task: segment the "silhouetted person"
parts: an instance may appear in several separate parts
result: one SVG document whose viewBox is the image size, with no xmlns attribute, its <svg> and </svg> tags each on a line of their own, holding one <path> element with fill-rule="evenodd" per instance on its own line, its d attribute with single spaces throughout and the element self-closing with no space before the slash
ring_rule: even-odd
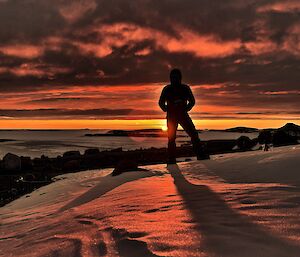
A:
<svg viewBox="0 0 300 257">
<path fill-rule="evenodd" d="M 195 99 L 191 90 L 189 86 L 181 83 L 182 77 L 181 71 L 178 69 L 173 69 L 170 73 L 170 80 L 171 84 L 168 85 L 163 88 L 159 101 L 159 105 L 162 110 L 167 113 L 168 141 L 168 164 L 176 163 L 176 132 L 179 123 L 190 137 L 193 145 L 193 148 L 197 156 L 197 159 L 207 159 L 210 157 L 204 151 L 199 138 L 198 133 L 188 113 L 192 109 L 195 104 Z"/>
</svg>

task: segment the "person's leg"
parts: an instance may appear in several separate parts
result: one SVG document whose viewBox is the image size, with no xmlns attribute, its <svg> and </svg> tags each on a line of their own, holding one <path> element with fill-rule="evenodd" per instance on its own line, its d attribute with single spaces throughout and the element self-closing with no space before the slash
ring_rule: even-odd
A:
<svg viewBox="0 0 300 257">
<path fill-rule="evenodd" d="M 198 133 L 196 129 L 192 120 L 188 114 L 189 113 L 186 113 L 182 115 L 179 120 L 179 123 L 186 132 L 190 137 L 193 145 L 193 149 L 197 156 L 197 159 L 205 159 L 209 158 L 209 156 L 203 148 L 205 147 L 201 145 L 201 143 Z"/>
<path fill-rule="evenodd" d="M 176 137 L 176 133 L 178 125 L 178 121 L 176 117 L 173 117 L 167 116 L 168 137 L 168 163 L 176 163 L 176 141 L 175 143 Z"/>
</svg>

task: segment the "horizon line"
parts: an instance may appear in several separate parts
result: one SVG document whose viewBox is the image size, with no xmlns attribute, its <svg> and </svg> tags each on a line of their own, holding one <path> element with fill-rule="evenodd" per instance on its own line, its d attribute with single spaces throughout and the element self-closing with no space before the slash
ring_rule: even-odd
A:
<svg viewBox="0 0 300 257">
<path fill-rule="evenodd" d="M 3 120 L 0 124 L 0 130 L 50 130 L 101 130 L 99 129 L 108 130 L 117 130 L 115 129 L 124 130 L 151 129 L 161 129 L 166 127 L 166 119 L 153 119 L 151 120 Z M 195 119 L 194 121 L 197 130 L 221 130 L 238 127 L 246 127 L 259 129 L 278 128 L 283 126 L 287 123 L 292 123 L 300 125 L 299 120 L 284 119 L 278 120 L 247 120 L 243 119 L 237 120 L 223 120 Z"/>
</svg>

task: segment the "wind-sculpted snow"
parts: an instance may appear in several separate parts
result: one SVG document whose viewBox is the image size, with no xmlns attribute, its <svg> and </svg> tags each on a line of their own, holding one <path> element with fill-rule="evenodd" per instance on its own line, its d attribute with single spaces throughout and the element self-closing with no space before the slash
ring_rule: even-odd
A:
<svg viewBox="0 0 300 257">
<path fill-rule="evenodd" d="M 278 148 L 270 152 L 259 151 L 219 155 L 213 156 L 211 160 L 184 162 L 177 165 L 154 165 L 142 167 L 147 171 L 128 172 L 115 177 L 110 175 L 112 169 L 87 171 L 60 176 L 55 182 L 19 199 L 0 209 L 1 224 L 0 229 L 0 256 L 131 256 L 200 256 L 251 257 L 255 256 L 290 257 L 298 256 L 300 251 L 300 178 L 299 174 L 300 156 L 300 146 Z"/>
</svg>

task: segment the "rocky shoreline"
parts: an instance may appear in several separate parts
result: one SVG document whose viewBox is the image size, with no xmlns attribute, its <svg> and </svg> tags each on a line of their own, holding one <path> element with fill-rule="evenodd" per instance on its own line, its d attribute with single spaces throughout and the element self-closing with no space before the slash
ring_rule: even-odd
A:
<svg viewBox="0 0 300 257">
<path fill-rule="evenodd" d="M 143 165 L 166 163 L 167 157 L 167 148 L 151 148 L 147 149 L 140 149 L 124 151 L 122 148 L 119 148 L 107 151 L 99 151 L 99 149 L 88 149 L 82 154 L 78 151 L 71 151 L 65 152 L 62 156 L 58 156 L 53 159 L 43 155 L 39 158 L 30 159 L 30 157 L 18 156 L 10 153 L 6 154 L 0 162 L 0 207 L 13 200 L 42 186 L 52 182 L 52 178 L 58 175 L 86 170 L 97 169 L 122 167 L 124 170 L 129 169 Z M 232 148 L 236 145 L 236 140 L 211 140 L 206 143 L 210 154 L 222 153 L 227 152 L 233 152 Z M 190 157 L 195 155 L 190 145 L 184 145 L 177 148 L 177 157 Z"/>
<path fill-rule="evenodd" d="M 43 155 L 39 158 L 34 158 L 19 156 L 9 153 L 0 161 L 0 207 L 19 197 L 32 191 L 44 185 L 51 183 L 53 177 L 67 173 L 93 169 L 114 168 L 120 173 L 123 171 L 137 169 L 139 165 L 145 165 L 166 163 L 167 159 L 167 148 L 155 148 L 153 147 L 148 149 L 124 150 L 120 148 L 110 150 L 100 151 L 96 148 L 92 149 L 88 149 L 82 154 L 78 151 L 69 151 L 60 156 L 52 158 Z M 262 149 L 262 145 L 269 145 L 277 146 L 297 144 L 299 139 L 300 129 L 293 124 L 287 124 L 286 126 L 277 130 L 264 130 L 260 132 L 258 138 L 252 139 L 246 136 L 242 136 L 236 140 L 215 140 L 203 141 L 207 149 L 209 154 L 217 154 L 241 151 L 245 151 Z M 191 157 L 195 155 L 190 144 L 184 144 L 177 148 L 177 157 Z"/>
</svg>

